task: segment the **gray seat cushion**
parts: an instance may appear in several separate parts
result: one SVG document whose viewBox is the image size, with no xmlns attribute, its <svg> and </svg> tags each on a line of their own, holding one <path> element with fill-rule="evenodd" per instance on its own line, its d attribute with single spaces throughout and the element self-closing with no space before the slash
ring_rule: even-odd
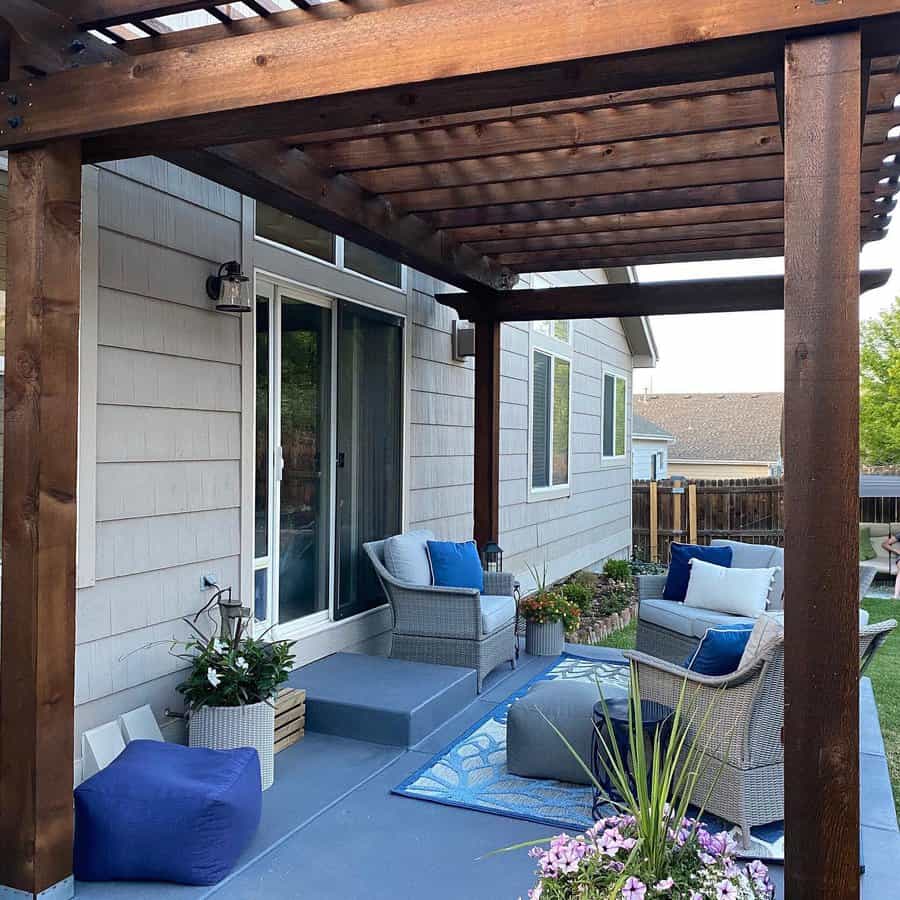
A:
<svg viewBox="0 0 900 900">
<path fill-rule="evenodd" d="M 491 634 L 508 623 L 514 620 L 516 611 L 515 599 L 511 596 L 497 595 L 480 595 L 480 601 L 482 628 L 485 635 Z"/>
<path fill-rule="evenodd" d="M 681 602 L 658 599 L 645 599 L 640 602 L 639 618 L 646 622 L 691 638 L 701 638 L 709 627 L 729 624 L 754 623 L 754 619 L 737 616 L 712 610 L 690 607 Z"/>
<path fill-rule="evenodd" d="M 384 559 L 385 567 L 394 578 L 407 584 L 423 586 L 432 584 L 433 580 L 427 549 L 427 540 L 434 540 L 434 534 L 427 530 L 417 530 L 387 538 L 384 543 Z"/>
<path fill-rule="evenodd" d="M 585 682 L 557 680 L 538 683 L 523 697 L 515 701 L 509 709 L 507 720 L 507 767 L 509 772 L 524 777 L 550 779 L 579 784 L 590 784 L 591 780 L 576 758 L 547 721 L 552 722 L 566 738 L 583 762 L 589 766 L 593 731 L 592 716 L 594 704 L 600 699 L 597 685 Z M 606 695 L 609 700 L 626 696 L 626 692 L 620 689 L 610 689 Z"/>
</svg>

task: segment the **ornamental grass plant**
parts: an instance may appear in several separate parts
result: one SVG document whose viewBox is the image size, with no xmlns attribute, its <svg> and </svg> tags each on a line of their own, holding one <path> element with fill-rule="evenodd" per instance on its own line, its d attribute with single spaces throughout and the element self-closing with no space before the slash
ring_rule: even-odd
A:
<svg viewBox="0 0 900 900">
<path fill-rule="evenodd" d="M 686 680 L 671 716 L 671 730 L 666 741 L 658 728 L 650 739 L 645 736 L 637 672 L 632 665 L 628 726 L 628 753 L 624 757 L 612 735 L 612 724 L 603 696 L 604 725 L 597 729 L 601 765 L 616 797 L 611 797 L 559 730 L 546 720 L 580 762 L 594 786 L 607 800 L 611 814 L 597 822 L 583 834 L 555 836 L 546 847 L 533 847 L 529 853 L 537 862 L 537 883 L 529 893 L 530 900 L 769 900 L 775 895 L 766 866 L 759 862 L 743 863 L 736 861 L 737 844 L 727 832 L 712 835 L 702 821 L 705 804 L 691 816 L 688 809 L 708 762 L 703 735 L 714 704 L 704 709 L 689 694 Z"/>
</svg>

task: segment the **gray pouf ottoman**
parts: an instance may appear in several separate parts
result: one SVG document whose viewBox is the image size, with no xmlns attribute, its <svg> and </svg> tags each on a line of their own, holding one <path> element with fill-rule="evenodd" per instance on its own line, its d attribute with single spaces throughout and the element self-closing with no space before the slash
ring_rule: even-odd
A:
<svg viewBox="0 0 900 900">
<path fill-rule="evenodd" d="M 551 779 L 579 784 L 591 784 L 591 780 L 578 761 L 547 720 L 555 725 L 589 768 L 593 733 L 592 714 L 594 705 L 600 698 L 596 684 L 578 681 L 557 680 L 538 683 L 523 697 L 515 701 L 510 708 L 507 717 L 507 768 L 510 773 L 525 777 Z M 607 688 L 605 694 L 607 701 L 628 696 L 623 689 Z"/>
</svg>

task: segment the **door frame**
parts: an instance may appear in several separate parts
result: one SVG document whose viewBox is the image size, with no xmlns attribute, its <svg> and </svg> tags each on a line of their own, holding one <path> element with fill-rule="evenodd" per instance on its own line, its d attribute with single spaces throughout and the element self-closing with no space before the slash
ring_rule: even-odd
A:
<svg viewBox="0 0 900 900">
<path fill-rule="evenodd" d="M 252 631 L 256 634 L 268 631 L 274 639 L 299 640 L 379 613 L 388 603 L 337 621 L 334 617 L 336 600 L 335 583 L 336 550 L 336 476 L 338 361 L 338 301 L 344 301 L 402 319 L 402 361 L 401 386 L 403 401 L 401 413 L 401 521 L 404 531 L 408 523 L 409 418 L 411 354 L 412 350 L 408 310 L 399 311 L 395 308 L 326 290 L 259 267 L 253 267 L 253 292 L 254 314 L 246 317 L 245 363 L 248 376 L 244 378 L 244 395 L 243 414 L 248 420 L 242 427 L 246 448 L 246 487 L 242 492 L 242 502 L 249 506 L 247 537 L 242 540 L 242 553 L 248 556 L 245 605 L 253 606 L 257 560 L 255 553 L 255 453 L 256 427 L 255 299 L 261 286 L 267 286 L 271 291 L 270 336 L 276 324 L 280 327 L 280 303 L 274 301 L 279 292 L 287 292 L 292 298 L 330 309 L 332 313 L 329 430 L 329 522 L 327 609 L 282 625 L 277 622 L 276 604 L 278 575 L 276 548 L 279 493 L 273 462 L 275 449 L 270 446 L 269 481 L 269 553 L 268 618 L 264 622 L 251 617 Z M 276 377 L 280 369 L 280 341 L 276 341 L 270 354 L 269 365 L 270 396 L 268 425 L 270 436 L 276 433 L 277 420 Z M 279 319 L 275 322 L 274 309 L 278 307 Z M 411 292 L 406 290 L 407 304 Z"/>
</svg>

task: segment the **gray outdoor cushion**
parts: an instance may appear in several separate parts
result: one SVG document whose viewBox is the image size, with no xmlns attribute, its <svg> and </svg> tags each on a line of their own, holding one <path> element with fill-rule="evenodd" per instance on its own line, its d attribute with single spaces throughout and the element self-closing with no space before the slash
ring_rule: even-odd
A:
<svg viewBox="0 0 900 900">
<path fill-rule="evenodd" d="M 708 628 L 718 625 L 725 625 L 746 623 L 753 624 L 753 619 L 711 610 L 687 606 L 682 602 L 651 598 L 642 600 L 639 607 L 639 619 L 662 628 L 693 638 L 701 638 Z"/>
<path fill-rule="evenodd" d="M 556 680 L 537 683 L 524 697 L 514 701 L 507 715 L 507 768 L 510 773 L 524 777 L 550 779 L 580 784 L 591 784 L 590 779 L 570 750 L 548 723 L 547 718 L 558 728 L 585 763 L 589 766 L 593 731 L 592 718 L 594 704 L 600 699 L 596 684 L 579 681 Z M 627 693 L 620 689 L 611 688 L 606 691 L 607 699 L 624 697 Z"/>
<path fill-rule="evenodd" d="M 514 620 L 516 609 L 515 600 L 512 596 L 498 595 L 480 595 L 480 601 L 482 628 L 485 635 L 491 634 L 503 626 Z"/>
<path fill-rule="evenodd" d="M 384 544 L 384 560 L 387 571 L 401 582 L 414 585 L 432 585 L 432 575 L 426 545 L 428 540 L 434 540 L 434 534 L 428 530 L 417 530 L 387 538 Z"/>
<path fill-rule="evenodd" d="M 775 575 L 769 593 L 768 610 L 780 610 L 783 606 L 784 578 L 784 553 L 783 548 L 770 545 L 753 544 L 725 539 L 713 539 L 710 544 L 714 546 L 727 546 L 732 548 L 732 568 L 761 568 L 778 567 L 779 571 Z"/>
</svg>

